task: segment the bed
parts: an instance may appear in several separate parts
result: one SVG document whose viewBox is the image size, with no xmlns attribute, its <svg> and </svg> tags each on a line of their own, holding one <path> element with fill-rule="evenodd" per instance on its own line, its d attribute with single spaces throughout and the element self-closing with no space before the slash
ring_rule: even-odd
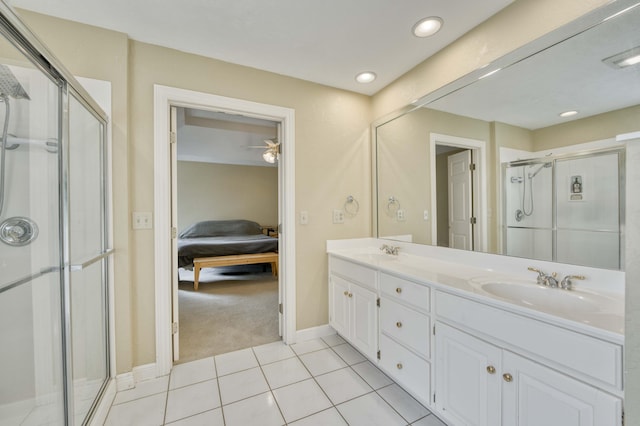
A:
<svg viewBox="0 0 640 426">
<path fill-rule="evenodd" d="M 274 274 L 277 274 L 277 261 L 278 239 L 264 234 L 263 229 L 258 223 L 247 220 L 213 220 L 194 223 L 178 235 L 178 267 L 194 266 L 194 287 L 197 291 L 197 278 L 200 267 L 261 263 L 271 263 Z M 254 256 L 258 254 L 266 254 L 262 256 Z M 258 262 L 262 259 L 266 262 Z"/>
</svg>

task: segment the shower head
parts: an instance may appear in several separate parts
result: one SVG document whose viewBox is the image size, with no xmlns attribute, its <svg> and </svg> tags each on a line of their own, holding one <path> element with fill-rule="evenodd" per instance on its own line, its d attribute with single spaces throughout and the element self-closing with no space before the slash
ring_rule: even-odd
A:
<svg viewBox="0 0 640 426">
<path fill-rule="evenodd" d="M 533 179 L 543 168 L 547 168 L 552 166 L 552 163 L 550 162 L 546 162 L 548 163 L 541 164 L 538 169 L 534 172 L 533 173 L 529 173 L 528 176 L 529 179 Z"/>
<path fill-rule="evenodd" d="M 0 94 L 7 96 L 10 96 L 16 99 L 25 99 L 30 100 L 28 95 L 20 83 L 16 78 L 12 71 L 5 64 L 0 64 Z"/>
</svg>

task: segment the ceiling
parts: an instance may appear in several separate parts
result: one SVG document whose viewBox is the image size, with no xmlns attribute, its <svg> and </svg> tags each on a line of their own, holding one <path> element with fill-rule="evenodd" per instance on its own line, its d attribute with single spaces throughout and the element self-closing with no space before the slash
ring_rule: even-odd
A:
<svg viewBox="0 0 640 426">
<path fill-rule="evenodd" d="M 565 41 L 439 99 L 426 107 L 491 122 L 496 121 L 532 130 L 640 104 L 640 64 L 616 69 L 605 63 L 604 59 L 640 46 L 640 6 L 600 24 Z M 576 109 L 579 113 L 569 119 L 560 117 L 560 113 Z"/>
<path fill-rule="evenodd" d="M 400 2 L 385 0 L 334 0 L 312 1 L 286 0 L 129 0 L 8 0 L 12 6 L 126 33 L 132 39 L 218 59 L 368 95 L 372 95 L 509 4 L 514 0 L 404 0 Z M 430 38 L 416 38 L 410 30 L 419 19 L 429 16 L 440 16 L 445 22 L 440 32 Z M 373 83 L 363 84 L 355 82 L 355 75 L 362 71 L 373 71 L 379 76 Z"/>
</svg>

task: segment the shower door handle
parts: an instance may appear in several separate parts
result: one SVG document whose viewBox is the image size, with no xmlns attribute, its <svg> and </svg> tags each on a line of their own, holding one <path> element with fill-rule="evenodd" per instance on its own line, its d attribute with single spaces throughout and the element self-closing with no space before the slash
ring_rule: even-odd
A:
<svg viewBox="0 0 640 426">
<path fill-rule="evenodd" d="M 93 264 L 97 262 L 114 253 L 114 249 L 108 249 L 96 256 L 90 258 L 81 263 L 75 264 L 70 265 L 70 269 L 72 272 L 81 271 Z"/>
</svg>

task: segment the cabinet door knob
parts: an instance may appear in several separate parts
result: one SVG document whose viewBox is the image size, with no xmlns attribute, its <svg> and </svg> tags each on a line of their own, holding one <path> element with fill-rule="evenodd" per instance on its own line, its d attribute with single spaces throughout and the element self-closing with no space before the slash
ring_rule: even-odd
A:
<svg viewBox="0 0 640 426">
<path fill-rule="evenodd" d="M 486 367 L 486 371 L 490 374 L 495 374 L 496 370 L 494 366 L 491 365 Z"/>
<path fill-rule="evenodd" d="M 402 322 L 398 321 L 396 324 L 397 328 L 401 328 L 402 326 Z"/>
<path fill-rule="evenodd" d="M 348 297 L 351 298 L 352 297 L 352 293 L 348 293 Z"/>
<path fill-rule="evenodd" d="M 398 287 L 397 289 L 396 287 L 396 293 L 400 294 L 401 292 L 402 294 L 402 288 Z"/>
<path fill-rule="evenodd" d="M 508 373 L 504 373 L 506 374 L 503 374 L 503 379 L 507 382 L 511 382 L 513 379 L 512 375 Z"/>
<path fill-rule="evenodd" d="M 397 367 L 397 369 L 401 370 L 403 367 L 402 363 L 398 363 L 396 367 Z"/>
<path fill-rule="evenodd" d="M 348 296 L 349 292 L 348 291 L 344 291 L 344 295 L 347 296 Z"/>
</svg>

